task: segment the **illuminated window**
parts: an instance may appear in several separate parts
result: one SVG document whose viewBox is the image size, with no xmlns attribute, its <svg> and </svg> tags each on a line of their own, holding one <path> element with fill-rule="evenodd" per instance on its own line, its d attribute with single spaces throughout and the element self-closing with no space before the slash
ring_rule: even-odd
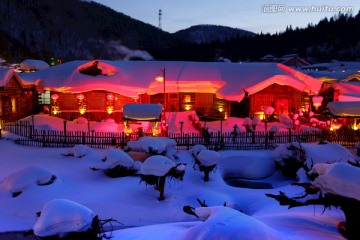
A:
<svg viewBox="0 0 360 240">
<path fill-rule="evenodd" d="M 40 93 L 38 94 L 38 98 L 39 104 L 44 104 L 42 105 L 49 104 L 50 104 L 50 91 L 46 91 L 45 93 Z"/>
<path fill-rule="evenodd" d="M 191 102 L 191 95 L 184 95 L 184 97 L 183 101 L 186 102 Z"/>
<path fill-rule="evenodd" d="M 16 99 L 14 98 L 11 99 L 12 112 L 15 113 L 17 110 Z"/>
</svg>

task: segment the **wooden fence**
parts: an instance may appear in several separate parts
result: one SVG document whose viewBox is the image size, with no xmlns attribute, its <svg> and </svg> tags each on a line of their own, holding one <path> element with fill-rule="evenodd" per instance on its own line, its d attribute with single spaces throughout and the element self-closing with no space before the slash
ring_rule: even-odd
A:
<svg viewBox="0 0 360 240">
<path fill-rule="evenodd" d="M 207 132 L 186 134 L 184 133 L 168 133 L 167 137 L 174 139 L 177 143 L 177 149 L 188 149 L 197 144 L 201 144 L 206 146 L 210 149 L 221 150 L 240 150 L 263 149 L 270 149 L 276 147 L 277 144 L 293 142 L 318 142 L 322 140 L 326 140 L 339 143 L 349 148 L 354 147 L 355 143 L 360 140 L 360 134 L 349 137 L 348 133 L 339 134 L 338 132 L 330 132 L 323 130 L 307 132 L 301 131 L 294 131 L 290 129 L 288 131 L 275 133 L 265 132 L 242 132 L 238 133 L 234 132 L 215 132 L 209 133 Z M 127 141 L 132 140 L 136 140 L 140 137 L 138 133 L 133 133 L 127 136 L 124 132 L 110 133 L 106 132 L 84 131 L 60 131 L 40 130 L 34 129 L 33 125 L 27 121 L 17 121 L 3 124 L 3 129 L 20 136 L 15 142 L 22 145 L 42 147 L 70 147 L 81 144 L 96 148 L 107 148 L 111 146 L 117 146 L 122 147 L 126 145 Z M 146 132 L 142 132 L 142 136 L 151 136 L 151 133 Z"/>
</svg>

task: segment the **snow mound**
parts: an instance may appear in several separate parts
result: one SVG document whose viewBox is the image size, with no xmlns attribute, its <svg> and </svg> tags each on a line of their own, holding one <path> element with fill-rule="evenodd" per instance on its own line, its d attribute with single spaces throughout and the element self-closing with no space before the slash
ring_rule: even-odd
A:
<svg viewBox="0 0 360 240">
<path fill-rule="evenodd" d="M 33 228 L 34 232 L 36 236 L 44 237 L 58 235 L 63 236 L 71 232 L 82 232 L 87 230 L 91 228 L 91 225 L 95 215 L 92 210 L 75 202 L 69 200 L 63 199 L 54 199 L 44 205 L 40 216 L 37 220 Z"/>
<path fill-rule="evenodd" d="M 97 132 L 119 132 L 119 125 L 115 123 L 109 122 L 98 122 L 92 126 L 92 130 L 96 131 Z"/>
<path fill-rule="evenodd" d="M 58 130 L 58 129 L 50 124 L 40 124 L 42 125 L 37 125 L 36 128 L 37 130 L 44 131 L 54 131 Z"/>
<path fill-rule="evenodd" d="M 320 175 L 313 181 L 313 185 L 321 190 L 323 194 L 327 193 L 346 197 L 355 199 L 360 201 L 360 178 L 359 180 L 360 172 L 360 168 L 351 165 L 347 163 L 339 162 L 341 163 L 325 164 L 318 164 L 314 165 L 312 172 Z"/>
<path fill-rule="evenodd" d="M 196 158 L 197 156 L 202 150 L 206 150 L 207 149 L 206 146 L 199 144 L 195 145 L 194 145 L 192 149 L 192 153 Z"/>
<path fill-rule="evenodd" d="M 132 168 L 134 164 L 134 160 L 125 152 L 122 150 L 121 150 L 114 148 L 109 148 L 107 151 L 106 162 L 107 164 L 110 168 L 120 165 L 127 168 Z"/>
<path fill-rule="evenodd" d="M 139 141 L 141 145 L 142 150 L 146 152 L 147 153 L 160 154 L 164 152 L 165 152 L 166 146 L 166 142 L 159 138 L 142 138 L 144 139 L 139 139 Z"/>
<path fill-rule="evenodd" d="M 209 166 L 213 166 L 217 164 L 220 158 L 220 156 L 218 152 L 211 150 L 202 150 L 197 156 L 197 158 L 202 166 L 209 167 Z"/>
<path fill-rule="evenodd" d="M 88 120 L 86 118 L 82 117 L 78 117 L 77 119 L 74 119 L 74 122 L 78 124 L 88 124 Z"/>
<path fill-rule="evenodd" d="M 292 128 L 293 126 L 293 122 L 291 118 L 287 115 L 283 114 L 279 114 L 279 121 L 283 124 L 288 128 Z"/>
<path fill-rule="evenodd" d="M 172 148 L 167 148 L 165 154 L 165 156 L 174 161 L 176 161 L 178 158 L 177 150 Z"/>
<path fill-rule="evenodd" d="M 137 141 L 129 140 L 131 141 L 128 141 L 125 147 L 125 150 L 131 150 L 138 151 L 142 151 L 141 142 Z"/>
<path fill-rule="evenodd" d="M 91 148 L 85 145 L 80 145 L 82 144 L 78 145 L 77 145 L 70 149 L 69 150 L 67 154 L 64 155 L 73 156 L 79 158 L 81 158 L 87 155 L 91 150 Z"/>
<path fill-rule="evenodd" d="M 246 240 L 259 239 L 266 240 L 281 239 L 281 235 L 273 229 L 261 222 L 251 217 L 231 208 L 225 207 L 202 207 L 195 210 L 196 215 L 205 222 L 200 222 L 187 230 L 186 239 L 195 239 L 199 240 L 216 239 L 228 240 L 239 239 Z"/>
<path fill-rule="evenodd" d="M 168 158 L 161 155 L 155 155 L 146 159 L 141 166 L 140 170 L 143 175 L 150 175 L 159 177 L 164 176 L 170 171 L 170 169 L 175 167 L 176 166 L 174 162 Z"/>
<path fill-rule="evenodd" d="M 276 166 L 271 154 L 265 154 L 258 151 L 226 151 L 221 153 L 221 158 L 219 162 L 218 166 L 224 178 L 240 178 L 257 180 L 266 178 L 273 174 L 276 170 Z"/>
<path fill-rule="evenodd" d="M 14 194 L 20 193 L 34 185 L 45 185 L 50 184 L 56 179 L 55 175 L 46 169 L 38 166 L 28 166 L 19 171 L 13 173 L 8 176 L 0 186 Z"/>
<path fill-rule="evenodd" d="M 353 159 L 353 155 L 348 149 L 341 145 L 336 143 L 318 144 L 317 145 L 312 143 L 305 143 L 301 144 L 306 153 L 306 159 L 308 166 L 312 161 L 314 164 L 321 163 L 344 162 L 346 162 Z"/>
</svg>

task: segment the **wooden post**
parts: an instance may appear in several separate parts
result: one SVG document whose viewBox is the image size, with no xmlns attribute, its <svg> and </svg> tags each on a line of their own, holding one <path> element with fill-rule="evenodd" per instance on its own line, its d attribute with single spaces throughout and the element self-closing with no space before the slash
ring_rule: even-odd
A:
<svg viewBox="0 0 360 240">
<path fill-rule="evenodd" d="M 190 144 L 190 140 L 189 142 L 190 138 L 190 135 L 188 134 L 186 134 L 186 140 L 187 150 L 191 149 L 190 148 L 190 145 L 189 147 Z"/>
<path fill-rule="evenodd" d="M 91 146 L 94 142 L 94 134 L 95 130 L 91 130 Z"/>
<path fill-rule="evenodd" d="M 66 126 L 67 120 L 64 120 L 64 143 L 68 142 L 67 141 L 67 131 Z"/>
<path fill-rule="evenodd" d="M 164 176 L 163 176 L 159 178 L 159 187 L 160 195 L 159 199 L 160 201 L 165 200 L 164 192 L 165 186 L 165 181 L 166 177 Z"/>
<path fill-rule="evenodd" d="M 288 140 L 289 144 L 291 141 L 291 137 L 292 139 L 291 134 L 291 128 L 289 128 L 288 131 L 289 131 Z"/>
<path fill-rule="evenodd" d="M 82 132 L 82 143 L 84 146 L 85 142 L 85 132 Z"/>
<path fill-rule="evenodd" d="M 42 145 L 44 148 L 46 144 L 45 137 L 45 130 L 43 130 L 42 133 Z"/>
<path fill-rule="evenodd" d="M 268 149 L 268 144 L 269 140 L 268 137 L 268 133 L 266 130 L 265 137 L 265 149 Z"/>
<path fill-rule="evenodd" d="M 183 131 L 183 126 L 184 122 L 182 121 L 178 122 L 180 123 L 180 133 L 182 137 Z"/>
</svg>

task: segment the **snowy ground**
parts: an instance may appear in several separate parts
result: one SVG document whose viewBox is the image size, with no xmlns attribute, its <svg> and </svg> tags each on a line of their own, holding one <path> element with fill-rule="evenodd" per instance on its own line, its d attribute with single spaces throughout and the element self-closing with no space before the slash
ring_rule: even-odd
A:
<svg viewBox="0 0 360 240">
<path fill-rule="evenodd" d="M 290 185 L 294 180 L 285 179 L 274 167 L 278 156 L 273 156 L 273 150 L 241 151 L 220 151 L 220 158 L 217 168 L 211 173 L 209 182 L 204 182 L 203 173 L 193 168 L 194 160 L 191 151 L 179 151 L 177 163 L 187 163 L 183 181 L 167 180 L 165 187 L 165 201 L 159 201 L 159 191 L 141 181 L 139 176 L 110 178 L 101 171 L 93 171 L 89 168 L 100 164 L 102 159 L 107 155 L 107 149 L 90 149 L 83 158 L 62 155 L 69 152 L 69 149 L 38 148 L 18 146 L 6 139 L 10 134 L 5 133 L 5 138 L 0 141 L 1 162 L 0 175 L 0 232 L 31 230 L 37 221 L 36 213 L 42 210 L 45 204 L 54 199 L 66 199 L 80 204 L 91 210 L 102 219 L 114 218 L 122 224 L 115 224 L 116 231 L 112 233 L 113 239 L 219 239 L 219 235 L 226 239 L 268 239 L 344 239 L 337 230 L 337 223 L 346 220 L 341 210 L 334 208 L 324 210 L 322 206 L 310 206 L 289 209 L 285 206 L 281 206 L 273 199 L 266 197 L 266 193 L 278 194 L 280 190 L 292 196 L 303 194 L 303 188 Z M 240 178 L 247 181 L 265 183 L 274 187 L 270 189 L 254 189 L 229 186 L 225 181 L 225 177 Z M 307 144 L 310 156 L 307 158 L 318 158 L 318 162 L 324 162 L 333 152 L 323 148 L 321 156 L 316 149 L 321 145 Z M 182 208 L 187 205 L 194 207 L 201 220 L 194 216 L 185 213 Z M 52 176 L 56 176 L 54 183 L 47 185 L 36 185 L 47 180 Z M 32 169 L 37 174 L 23 174 L 25 167 L 38 166 Z M 339 150 L 344 154 L 347 161 L 353 154 L 344 149 Z M 205 201 L 209 208 L 201 208 L 197 200 Z M 48 122 L 46 124 L 55 128 L 56 123 Z M 22 192 L 14 198 L 13 192 Z M 225 202 L 227 207 L 223 207 Z"/>
</svg>

